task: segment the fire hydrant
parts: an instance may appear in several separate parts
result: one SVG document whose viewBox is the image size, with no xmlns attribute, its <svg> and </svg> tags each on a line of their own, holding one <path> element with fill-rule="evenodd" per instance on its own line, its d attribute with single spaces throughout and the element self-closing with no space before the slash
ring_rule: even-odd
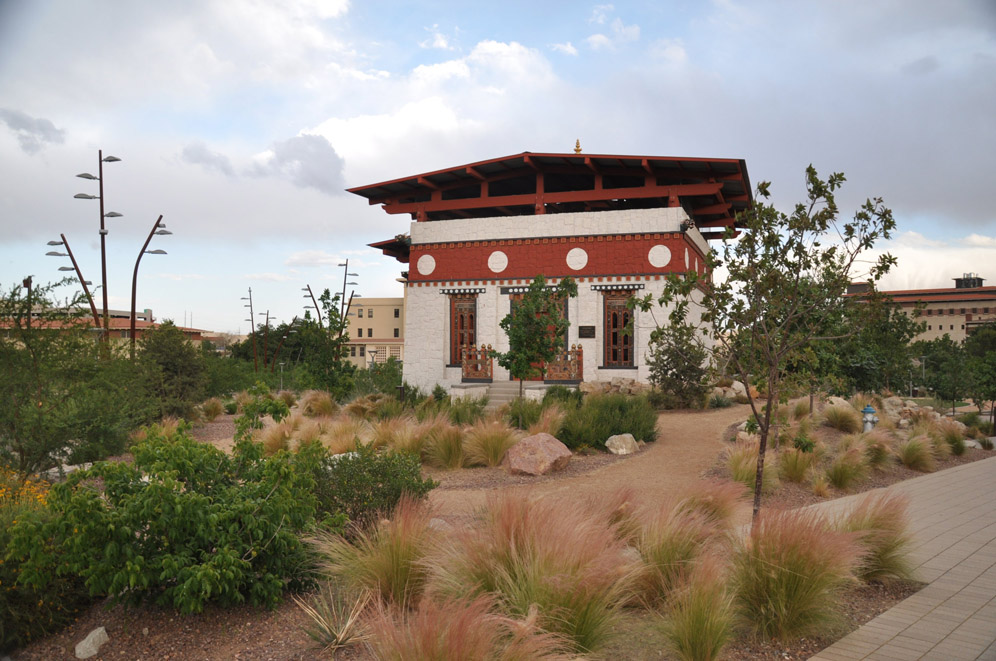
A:
<svg viewBox="0 0 996 661">
<path fill-rule="evenodd" d="M 875 424 L 879 422 L 879 418 L 875 414 L 875 409 L 869 405 L 866 406 L 861 412 L 863 413 L 863 432 L 869 432 L 874 428 Z"/>
</svg>

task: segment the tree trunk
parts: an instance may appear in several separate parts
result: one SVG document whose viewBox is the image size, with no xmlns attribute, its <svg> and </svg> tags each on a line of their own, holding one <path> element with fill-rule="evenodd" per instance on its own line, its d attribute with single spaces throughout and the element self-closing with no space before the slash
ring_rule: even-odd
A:
<svg viewBox="0 0 996 661">
<path fill-rule="evenodd" d="M 753 530 L 761 508 L 761 498 L 764 466 L 768 435 L 771 428 L 771 421 L 773 413 L 772 401 L 777 402 L 777 380 L 772 369 L 769 373 L 768 386 L 768 396 L 764 424 L 760 426 L 760 438 L 755 483 L 755 487 L 751 529 Z"/>
</svg>

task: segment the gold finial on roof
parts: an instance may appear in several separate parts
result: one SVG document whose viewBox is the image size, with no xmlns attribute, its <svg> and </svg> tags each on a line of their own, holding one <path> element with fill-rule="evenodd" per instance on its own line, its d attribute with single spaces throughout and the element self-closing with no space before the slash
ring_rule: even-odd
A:
<svg viewBox="0 0 996 661">
<path fill-rule="evenodd" d="M 582 151 L 579 138 L 578 140 L 577 138 L 576 143 L 574 149 L 574 153 L 579 155 Z"/>
</svg>

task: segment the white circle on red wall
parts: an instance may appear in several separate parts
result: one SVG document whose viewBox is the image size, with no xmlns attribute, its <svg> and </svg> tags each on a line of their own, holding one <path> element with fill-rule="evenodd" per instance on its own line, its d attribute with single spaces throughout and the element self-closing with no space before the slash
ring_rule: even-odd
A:
<svg viewBox="0 0 996 661">
<path fill-rule="evenodd" d="M 659 268 L 667 266 L 671 260 L 671 252 L 667 246 L 661 245 L 655 245 L 649 250 L 648 259 L 652 266 Z"/>
<path fill-rule="evenodd" d="M 503 251 L 493 251 L 488 259 L 488 266 L 491 271 L 495 273 L 499 273 L 505 270 L 508 264 L 508 257 Z"/>
<path fill-rule="evenodd" d="M 422 275 L 430 275 L 435 270 L 436 264 L 435 259 L 430 255 L 422 255 L 417 262 L 417 270 Z"/>
<path fill-rule="evenodd" d="M 586 251 L 581 248 L 573 248 L 567 253 L 566 260 L 567 265 L 573 270 L 579 270 L 585 267 L 588 261 L 588 256 Z"/>
</svg>

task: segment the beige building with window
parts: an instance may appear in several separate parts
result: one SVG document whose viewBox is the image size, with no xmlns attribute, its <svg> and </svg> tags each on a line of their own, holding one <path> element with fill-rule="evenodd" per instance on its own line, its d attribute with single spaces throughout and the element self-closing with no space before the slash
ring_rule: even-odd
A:
<svg viewBox="0 0 996 661">
<path fill-rule="evenodd" d="M 405 311 L 404 298 L 354 298 L 347 314 L 347 330 L 350 340 L 348 344 L 348 359 L 358 367 L 368 367 L 372 362 L 383 363 L 390 357 L 400 360 L 404 360 L 404 335 Z"/>
</svg>

